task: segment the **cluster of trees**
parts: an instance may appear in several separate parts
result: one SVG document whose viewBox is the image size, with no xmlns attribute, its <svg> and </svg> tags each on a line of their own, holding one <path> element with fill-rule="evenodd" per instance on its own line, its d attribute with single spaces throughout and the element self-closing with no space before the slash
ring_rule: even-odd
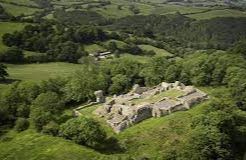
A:
<svg viewBox="0 0 246 160">
<path fill-rule="evenodd" d="M 65 97 L 65 93 L 63 89 L 67 82 L 59 78 L 57 79 L 51 79 L 38 84 L 31 82 L 16 82 L 12 84 L 3 91 L 0 95 L 0 127 L 5 126 L 14 127 L 15 130 L 19 132 L 26 130 L 30 124 L 33 124 L 37 131 L 47 134 L 55 136 L 60 136 L 72 140 L 76 143 L 89 146 L 98 149 L 99 145 L 106 143 L 106 134 L 99 124 L 92 119 L 84 118 L 73 118 L 71 114 L 64 113 L 64 111 L 68 106 L 64 105 L 70 101 L 70 100 L 63 98 Z"/>
<path fill-rule="evenodd" d="M 105 18 L 101 15 L 96 12 L 92 11 L 80 11 L 82 10 L 67 11 L 63 9 L 57 9 L 59 10 L 55 10 L 54 14 L 53 12 L 54 18 L 55 18 L 61 23 L 65 24 L 68 26 L 88 25 L 106 25 L 111 23 L 111 20 Z"/>
<path fill-rule="evenodd" d="M 246 33 L 245 29 L 246 25 L 246 18 L 239 18 L 223 17 L 206 20 L 197 21 L 193 19 L 184 16 L 179 13 L 172 15 L 146 15 L 148 16 L 138 15 L 124 18 L 120 19 L 113 24 L 116 29 L 120 29 L 125 31 L 131 33 L 141 36 L 147 37 L 151 37 L 155 36 L 157 39 L 165 41 L 168 37 L 179 42 L 181 46 L 188 47 L 206 49 L 210 48 L 221 49 L 226 49 L 232 46 L 236 42 L 242 38 Z"/>
<path fill-rule="evenodd" d="M 108 35 L 102 30 L 98 28 L 92 27 L 67 28 L 62 25 L 57 25 L 55 30 L 53 26 L 54 25 L 47 23 L 36 25 L 37 26 L 30 25 L 26 26 L 23 31 L 19 32 L 15 32 L 11 34 L 8 33 L 3 36 L 3 43 L 11 48 L 7 51 L 0 57 L 1 61 L 15 63 L 18 61 L 19 62 L 23 62 L 24 59 L 20 60 L 21 53 L 21 49 L 35 52 L 46 53 L 46 59 L 44 59 L 44 54 L 41 56 L 39 61 L 43 62 L 44 61 L 60 61 L 77 62 L 78 59 L 86 55 L 82 45 L 90 43 L 97 41 L 103 41 L 107 39 Z"/>
<path fill-rule="evenodd" d="M 76 63 L 80 58 L 88 55 L 88 53 L 84 50 L 83 46 L 92 43 L 97 43 L 105 48 L 118 55 L 121 53 L 128 53 L 136 55 L 153 55 L 156 53 L 149 51 L 145 51 L 136 45 L 139 44 L 150 44 L 162 48 L 169 47 L 164 43 L 159 42 L 152 40 L 140 40 L 140 38 L 132 38 L 127 34 L 123 33 L 111 32 L 107 32 L 97 27 L 89 26 L 75 27 L 71 28 L 58 23 L 57 22 L 55 26 L 53 23 L 45 22 L 38 25 L 28 25 L 21 31 L 12 33 L 8 33 L 3 35 L 3 43 L 10 47 L 0 55 L 0 61 L 10 63 L 19 63 L 28 62 L 26 63 L 37 62 L 63 61 Z M 118 45 L 113 41 L 108 44 L 103 43 L 104 41 L 109 39 L 122 40 L 126 43 L 122 46 Z M 24 50 L 32 51 L 38 53 L 33 55 L 24 56 L 23 51 Z"/>
<path fill-rule="evenodd" d="M 215 99 L 210 103 L 208 104 L 202 114 L 193 117 L 191 126 L 192 130 L 188 137 L 182 145 L 181 149 L 177 151 L 168 150 L 164 155 L 163 159 L 178 159 L 182 157 L 182 159 L 205 159 L 241 159 L 238 155 L 244 155 L 245 141 L 246 141 L 245 136 L 245 112 L 238 110 L 236 106 L 227 99 Z"/>
</svg>

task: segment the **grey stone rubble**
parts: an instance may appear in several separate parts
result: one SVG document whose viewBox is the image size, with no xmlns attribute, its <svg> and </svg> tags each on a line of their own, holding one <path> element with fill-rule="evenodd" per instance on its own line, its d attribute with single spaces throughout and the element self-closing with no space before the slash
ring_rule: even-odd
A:
<svg viewBox="0 0 246 160">
<path fill-rule="evenodd" d="M 172 113 L 178 111 L 182 111 L 190 109 L 194 105 L 199 103 L 209 98 L 208 97 L 207 94 L 192 86 L 186 86 L 178 81 L 174 83 L 168 83 L 164 82 L 152 88 L 142 87 L 138 85 L 134 85 L 132 91 L 124 95 L 114 96 L 114 98 L 107 100 L 102 106 L 97 109 L 94 113 L 101 117 L 105 117 L 107 122 L 113 129 L 117 133 L 118 133 L 131 126 L 146 119 L 153 117 L 161 117 Z M 142 100 L 147 99 L 164 92 L 165 92 L 170 90 L 177 90 L 183 93 L 182 95 L 174 98 L 167 97 L 163 97 L 162 99 L 152 103 L 146 102 L 135 104 L 133 100 Z M 96 92 L 97 96 L 104 96 L 101 94 L 97 94 L 100 92 Z M 100 102 L 105 102 L 100 99 Z"/>
</svg>

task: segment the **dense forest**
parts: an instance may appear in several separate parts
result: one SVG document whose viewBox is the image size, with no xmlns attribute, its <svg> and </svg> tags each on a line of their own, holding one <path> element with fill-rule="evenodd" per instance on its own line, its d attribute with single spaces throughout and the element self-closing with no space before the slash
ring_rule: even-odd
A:
<svg viewBox="0 0 246 160">
<path fill-rule="evenodd" d="M 200 49 L 207 49 L 211 48 L 218 49 L 226 49 L 232 46 L 236 42 L 240 40 L 245 38 L 246 18 L 217 18 L 209 20 L 197 21 L 193 19 L 189 18 L 178 13 L 174 15 L 162 16 L 157 15 L 141 16 L 135 16 L 123 18 L 118 20 L 114 25 L 117 29 L 121 29 L 127 32 L 136 34 L 142 36 L 152 37 L 154 36 L 158 39 L 162 40 L 169 39 L 173 39 L 177 41 L 182 45 L 186 47 L 190 47 Z"/>
</svg>

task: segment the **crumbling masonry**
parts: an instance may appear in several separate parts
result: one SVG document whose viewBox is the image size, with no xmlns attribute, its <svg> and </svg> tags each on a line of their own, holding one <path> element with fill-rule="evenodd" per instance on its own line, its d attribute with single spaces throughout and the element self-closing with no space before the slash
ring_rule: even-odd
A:
<svg viewBox="0 0 246 160">
<path fill-rule="evenodd" d="M 153 87 L 154 88 L 141 87 L 138 85 L 134 85 L 132 91 L 128 93 L 123 95 L 115 96 L 111 99 L 106 101 L 103 105 L 96 110 L 95 113 L 96 114 L 107 119 L 107 123 L 112 127 L 114 131 L 118 133 L 131 126 L 139 122 L 152 117 L 161 117 L 172 113 L 178 111 L 182 111 L 190 109 L 192 106 L 201 102 L 208 98 L 207 94 L 197 89 L 192 86 L 186 86 L 178 81 L 174 83 L 169 83 L 163 82 L 157 86 Z M 164 96 L 156 101 L 152 102 L 145 101 L 143 100 L 150 99 L 154 96 L 158 96 L 160 94 L 169 91 L 173 90 L 180 91 L 181 95 L 174 97 L 169 97 Z M 139 99 L 140 103 L 136 103 Z"/>
</svg>

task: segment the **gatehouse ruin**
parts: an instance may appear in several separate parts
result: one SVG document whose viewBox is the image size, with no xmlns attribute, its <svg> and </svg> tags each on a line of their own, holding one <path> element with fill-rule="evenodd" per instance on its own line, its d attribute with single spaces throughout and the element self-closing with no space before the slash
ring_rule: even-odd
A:
<svg viewBox="0 0 246 160">
<path fill-rule="evenodd" d="M 115 96 L 112 98 L 108 98 L 105 103 L 94 111 L 95 114 L 106 119 L 107 123 L 111 126 L 116 133 L 118 133 L 129 127 L 146 119 L 153 117 L 161 117 L 172 113 L 178 111 L 184 111 L 189 109 L 196 104 L 200 103 L 208 98 L 207 94 L 192 86 L 186 86 L 178 81 L 174 83 L 169 83 L 163 82 L 156 86 L 151 88 L 145 87 L 140 87 L 138 84 L 134 85 L 132 91 L 128 93 L 123 95 Z M 102 96 L 100 91 L 98 95 Z M 103 100 L 99 102 L 104 102 Z"/>
</svg>

